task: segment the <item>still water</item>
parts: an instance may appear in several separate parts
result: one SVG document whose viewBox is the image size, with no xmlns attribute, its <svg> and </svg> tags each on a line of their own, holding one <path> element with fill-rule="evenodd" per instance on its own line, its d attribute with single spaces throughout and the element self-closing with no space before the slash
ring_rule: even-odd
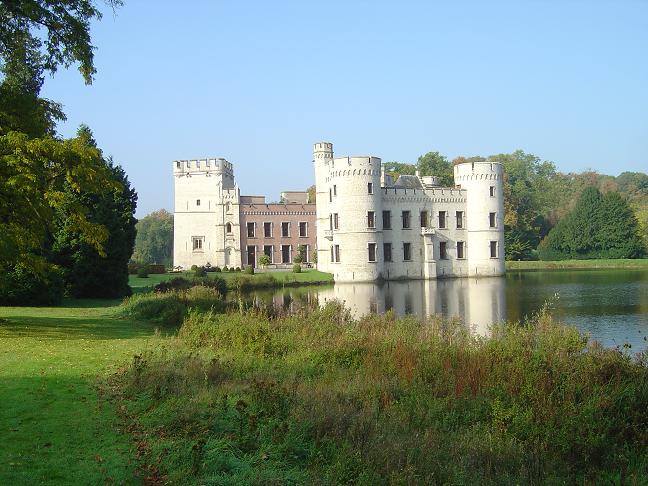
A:
<svg viewBox="0 0 648 486">
<path fill-rule="evenodd" d="M 490 324 L 504 320 L 519 321 L 531 316 L 547 304 L 558 319 L 574 326 L 609 348 L 629 343 L 633 352 L 648 348 L 648 270 L 629 270 L 557 271 L 540 271 L 510 272 L 505 277 L 470 279 L 449 279 L 425 281 L 390 282 L 380 285 L 367 283 L 301 288 L 252 293 L 254 300 L 288 306 L 295 301 L 311 301 L 317 298 L 320 303 L 331 299 L 341 300 L 357 317 L 372 312 L 381 313 L 392 308 L 398 315 L 413 314 L 421 316 L 439 314 L 449 317 L 459 317 L 477 333 L 486 334 Z"/>
</svg>

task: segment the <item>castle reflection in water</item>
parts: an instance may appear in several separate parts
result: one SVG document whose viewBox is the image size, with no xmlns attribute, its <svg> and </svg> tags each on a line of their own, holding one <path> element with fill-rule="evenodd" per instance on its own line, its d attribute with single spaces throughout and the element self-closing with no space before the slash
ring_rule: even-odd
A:
<svg viewBox="0 0 648 486">
<path fill-rule="evenodd" d="M 506 320 L 506 297 L 505 293 L 506 279 L 502 277 L 484 277 L 482 278 L 458 278 L 454 279 L 395 281 L 380 284 L 368 283 L 343 283 L 332 286 L 312 288 L 306 291 L 299 289 L 285 290 L 273 294 L 272 299 L 274 305 L 288 307 L 295 300 L 310 300 L 316 297 L 321 305 L 330 300 L 337 300 L 343 302 L 356 318 L 371 313 L 383 313 L 391 309 L 398 315 L 414 314 L 421 317 L 439 314 L 446 317 L 458 317 L 479 335 L 486 335 L 491 324 Z"/>
</svg>

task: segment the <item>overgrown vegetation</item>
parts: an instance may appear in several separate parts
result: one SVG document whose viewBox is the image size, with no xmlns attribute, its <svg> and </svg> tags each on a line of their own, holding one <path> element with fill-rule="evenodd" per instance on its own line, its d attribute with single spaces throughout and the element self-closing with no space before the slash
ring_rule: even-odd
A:
<svg viewBox="0 0 648 486">
<path fill-rule="evenodd" d="M 423 322 L 412 318 L 397 319 L 392 313 L 355 320 L 338 304 L 330 303 L 322 308 L 304 308 L 290 315 L 269 316 L 258 311 L 229 314 L 191 311 L 180 329 L 179 336 L 158 349 L 136 355 L 130 367 L 115 379 L 129 414 L 137 417 L 140 439 L 151 446 L 146 458 L 173 484 L 438 484 L 641 483 L 648 473 L 648 363 L 645 353 L 635 358 L 588 343 L 576 330 L 557 324 L 546 313 L 523 325 L 508 324 L 494 327 L 492 339 L 475 338 L 458 322 L 431 318 Z"/>
</svg>

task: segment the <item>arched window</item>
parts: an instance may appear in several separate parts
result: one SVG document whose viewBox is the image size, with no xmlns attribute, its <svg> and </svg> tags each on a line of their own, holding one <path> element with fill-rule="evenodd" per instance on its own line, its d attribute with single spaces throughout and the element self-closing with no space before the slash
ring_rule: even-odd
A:
<svg viewBox="0 0 648 486">
<path fill-rule="evenodd" d="M 232 232 L 232 228 L 231 223 L 227 223 L 226 226 L 226 233 L 230 234 Z"/>
</svg>

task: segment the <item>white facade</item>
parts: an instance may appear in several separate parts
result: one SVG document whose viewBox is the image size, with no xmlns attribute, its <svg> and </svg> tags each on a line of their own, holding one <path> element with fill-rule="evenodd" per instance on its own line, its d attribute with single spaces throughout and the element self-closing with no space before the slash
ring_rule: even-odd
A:
<svg viewBox="0 0 648 486">
<path fill-rule="evenodd" d="M 461 163 L 454 167 L 455 187 L 439 187 L 434 177 L 404 176 L 394 183 L 384 173 L 380 158 L 371 156 L 334 157 L 332 144 L 323 142 L 314 144 L 314 160 L 316 180 L 318 269 L 334 274 L 336 282 L 344 282 L 405 279 L 433 279 L 439 277 L 491 276 L 504 275 L 503 169 L 501 164 L 488 162 Z"/>
<path fill-rule="evenodd" d="M 233 165 L 221 157 L 197 160 L 180 160 L 172 162 L 175 185 L 174 244 L 174 267 L 189 268 L 193 265 L 203 266 L 209 264 L 213 266 L 241 267 L 239 207 L 240 201 L 240 191 L 234 181 Z"/>
</svg>

